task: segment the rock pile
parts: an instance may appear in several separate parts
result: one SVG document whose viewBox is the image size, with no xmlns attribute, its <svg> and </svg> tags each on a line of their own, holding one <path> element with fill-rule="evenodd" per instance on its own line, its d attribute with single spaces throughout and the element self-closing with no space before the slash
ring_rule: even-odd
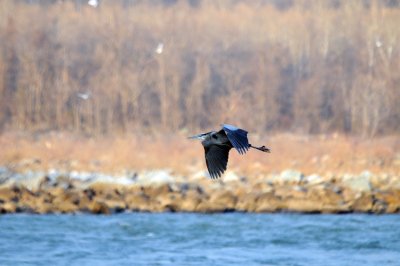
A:
<svg viewBox="0 0 400 266">
<path fill-rule="evenodd" d="M 314 213 L 345 213 L 354 212 L 377 213 L 400 213 L 400 178 L 396 176 L 384 175 L 377 176 L 365 171 L 359 175 L 344 175 L 338 177 L 334 175 L 320 176 L 315 174 L 308 176 L 293 170 L 288 170 L 281 173 L 253 180 L 238 176 L 232 172 L 227 173 L 228 178 L 224 181 L 215 181 L 205 178 L 175 177 L 168 171 L 163 170 L 140 173 L 127 172 L 116 176 L 111 176 L 98 173 L 76 172 L 67 173 L 59 171 L 14 173 L 6 168 L 0 168 L 0 213 L 28 212 L 33 213 L 73 213 L 86 212 L 98 214 L 108 214 L 126 211 L 171 212 L 200 212 L 204 213 L 237 211 L 246 212 L 291 212 Z"/>
</svg>

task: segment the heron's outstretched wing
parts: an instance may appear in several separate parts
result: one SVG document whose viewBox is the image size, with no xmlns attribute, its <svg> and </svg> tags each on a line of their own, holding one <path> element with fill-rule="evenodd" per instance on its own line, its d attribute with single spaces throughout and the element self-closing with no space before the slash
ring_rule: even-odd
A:
<svg viewBox="0 0 400 266">
<path fill-rule="evenodd" d="M 232 144 L 235 149 L 241 154 L 242 154 L 246 153 L 249 148 L 249 145 L 247 136 L 248 132 L 244 130 L 231 125 L 226 124 L 222 124 L 223 128 L 229 140 Z"/>
<path fill-rule="evenodd" d="M 228 157 L 229 155 L 229 151 L 232 147 L 221 145 L 214 145 L 216 144 L 205 147 L 204 146 L 205 152 L 206 164 L 210 175 L 212 179 L 215 179 L 220 177 L 227 168 Z"/>
</svg>

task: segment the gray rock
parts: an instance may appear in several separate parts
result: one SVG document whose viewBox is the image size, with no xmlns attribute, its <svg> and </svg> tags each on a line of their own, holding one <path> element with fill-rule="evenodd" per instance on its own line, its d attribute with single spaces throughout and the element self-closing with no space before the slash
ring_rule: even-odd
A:
<svg viewBox="0 0 400 266">
<path fill-rule="evenodd" d="M 201 180 L 205 178 L 210 178 L 210 176 L 207 171 L 201 170 L 196 172 L 191 175 L 190 174 L 190 179 L 193 180 Z"/>
<path fill-rule="evenodd" d="M 0 167 L 0 176 L 9 172 L 9 169 L 5 167 L 1 166 Z"/>
<path fill-rule="evenodd" d="M 352 176 L 347 174 L 343 176 L 342 181 L 343 186 L 352 189 L 353 191 L 362 192 L 369 192 L 373 189 L 372 188 L 370 180 L 372 175 L 370 172 L 366 171 L 364 172 L 358 176 Z"/>
<path fill-rule="evenodd" d="M 236 172 L 230 171 L 229 170 L 225 172 L 222 178 L 224 182 L 236 182 L 241 181 L 241 180 L 240 176 L 235 173 Z"/>
<path fill-rule="evenodd" d="M 136 183 L 134 178 L 133 180 L 131 175 L 117 175 L 113 176 L 109 175 L 99 175 L 101 176 L 97 179 L 100 180 L 107 183 L 107 182 L 115 184 L 126 185 L 131 185 L 135 183 Z"/>
<path fill-rule="evenodd" d="M 88 185 L 94 183 L 108 183 L 126 185 L 130 185 L 135 183 L 135 181 L 130 174 L 128 175 L 123 174 L 119 175 L 111 175 L 95 172 L 88 172 L 82 171 L 80 172 L 76 171 L 72 171 L 69 175 L 69 176 L 74 183 L 75 185 L 77 182 L 82 186 Z"/>
<path fill-rule="evenodd" d="M 171 183 L 175 181 L 175 178 L 171 175 L 169 170 L 156 170 L 152 171 L 149 171 L 143 172 L 137 176 L 137 183 L 143 185 L 158 185 L 162 184 Z"/>
<path fill-rule="evenodd" d="M 8 168 L 4 167 L 0 167 L 0 184 L 6 183 L 8 179 L 12 176 L 12 173 Z"/>
<path fill-rule="evenodd" d="M 52 168 L 48 170 L 47 175 L 47 176 L 51 182 L 55 181 L 57 178 L 63 175 L 65 176 L 68 175 L 64 173 L 57 170 L 53 168 Z"/>
<path fill-rule="evenodd" d="M 314 174 L 304 177 L 303 182 L 304 180 L 307 184 L 314 185 L 323 183 L 324 181 L 322 177 L 316 174 Z"/>
<path fill-rule="evenodd" d="M 97 174 L 92 172 L 80 171 L 72 171 L 67 175 L 72 179 L 79 180 L 79 181 L 87 183 L 91 183 L 100 180 L 98 180 L 100 175 L 103 175 L 101 174 Z"/>
<path fill-rule="evenodd" d="M 38 171 L 26 171 L 28 172 L 20 173 L 13 173 L 9 178 L 5 184 L 9 186 L 23 186 L 30 190 L 37 190 L 43 182 L 46 182 L 46 175 L 44 172 Z"/>
<path fill-rule="evenodd" d="M 276 176 L 274 181 L 276 181 L 284 183 L 297 183 L 301 182 L 304 178 L 304 174 L 298 171 L 289 169 L 284 171 L 278 176 Z M 278 178 L 279 178 L 279 180 L 275 180 Z"/>
</svg>

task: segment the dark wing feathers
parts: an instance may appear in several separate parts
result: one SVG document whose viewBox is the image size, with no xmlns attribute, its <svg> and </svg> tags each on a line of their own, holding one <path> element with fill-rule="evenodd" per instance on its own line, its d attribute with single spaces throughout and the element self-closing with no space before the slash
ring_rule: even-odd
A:
<svg viewBox="0 0 400 266">
<path fill-rule="evenodd" d="M 229 146 L 215 145 L 210 145 L 212 146 L 204 147 L 205 151 L 206 163 L 208 170 L 212 179 L 219 178 L 227 168 L 227 165 L 230 147 Z"/>
<path fill-rule="evenodd" d="M 242 154 L 246 153 L 249 148 L 249 145 L 247 136 L 248 132 L 242 129 L 234 127 L 234 126 L 226 124 L 223 125 L 223 130 L 224 130 L 229 140 L 232 144 L 235 149 L 241 154 Z"/>
</svg>

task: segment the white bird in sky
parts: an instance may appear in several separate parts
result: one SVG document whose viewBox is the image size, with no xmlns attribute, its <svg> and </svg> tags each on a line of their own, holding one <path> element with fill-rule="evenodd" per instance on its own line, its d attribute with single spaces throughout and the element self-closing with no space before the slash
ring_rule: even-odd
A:
<svg viewBox="0 0 400 266">
<path fill-rule="evenodd" d="M 375 43 L 376 47 L 380 48 L 383 44 L 381 40 L 378 38 L 376 38 Z"/>
<path fill-rule="evenodd" d="M 88 100 L 90 98 L 91 94 L 90 92 L 82 93 L 78 92 L 80 93 L 75 94 L 78 95 L 76 96 L 82 99 L 83 100 Z"/>
<path fill-rule="evenodd" d="M 89 5 L 95 8 L 98 7 L 99 3 L 98 0 L 89 0 L 88 2 L 88 6 Z"/>
<path fill-rule="evenodd" d="M 161 54 L 163 52 L 164 44 L 160 42 L 157 46 L 157 47 L 155 51 L 157 54 Z"/>
</svg>

